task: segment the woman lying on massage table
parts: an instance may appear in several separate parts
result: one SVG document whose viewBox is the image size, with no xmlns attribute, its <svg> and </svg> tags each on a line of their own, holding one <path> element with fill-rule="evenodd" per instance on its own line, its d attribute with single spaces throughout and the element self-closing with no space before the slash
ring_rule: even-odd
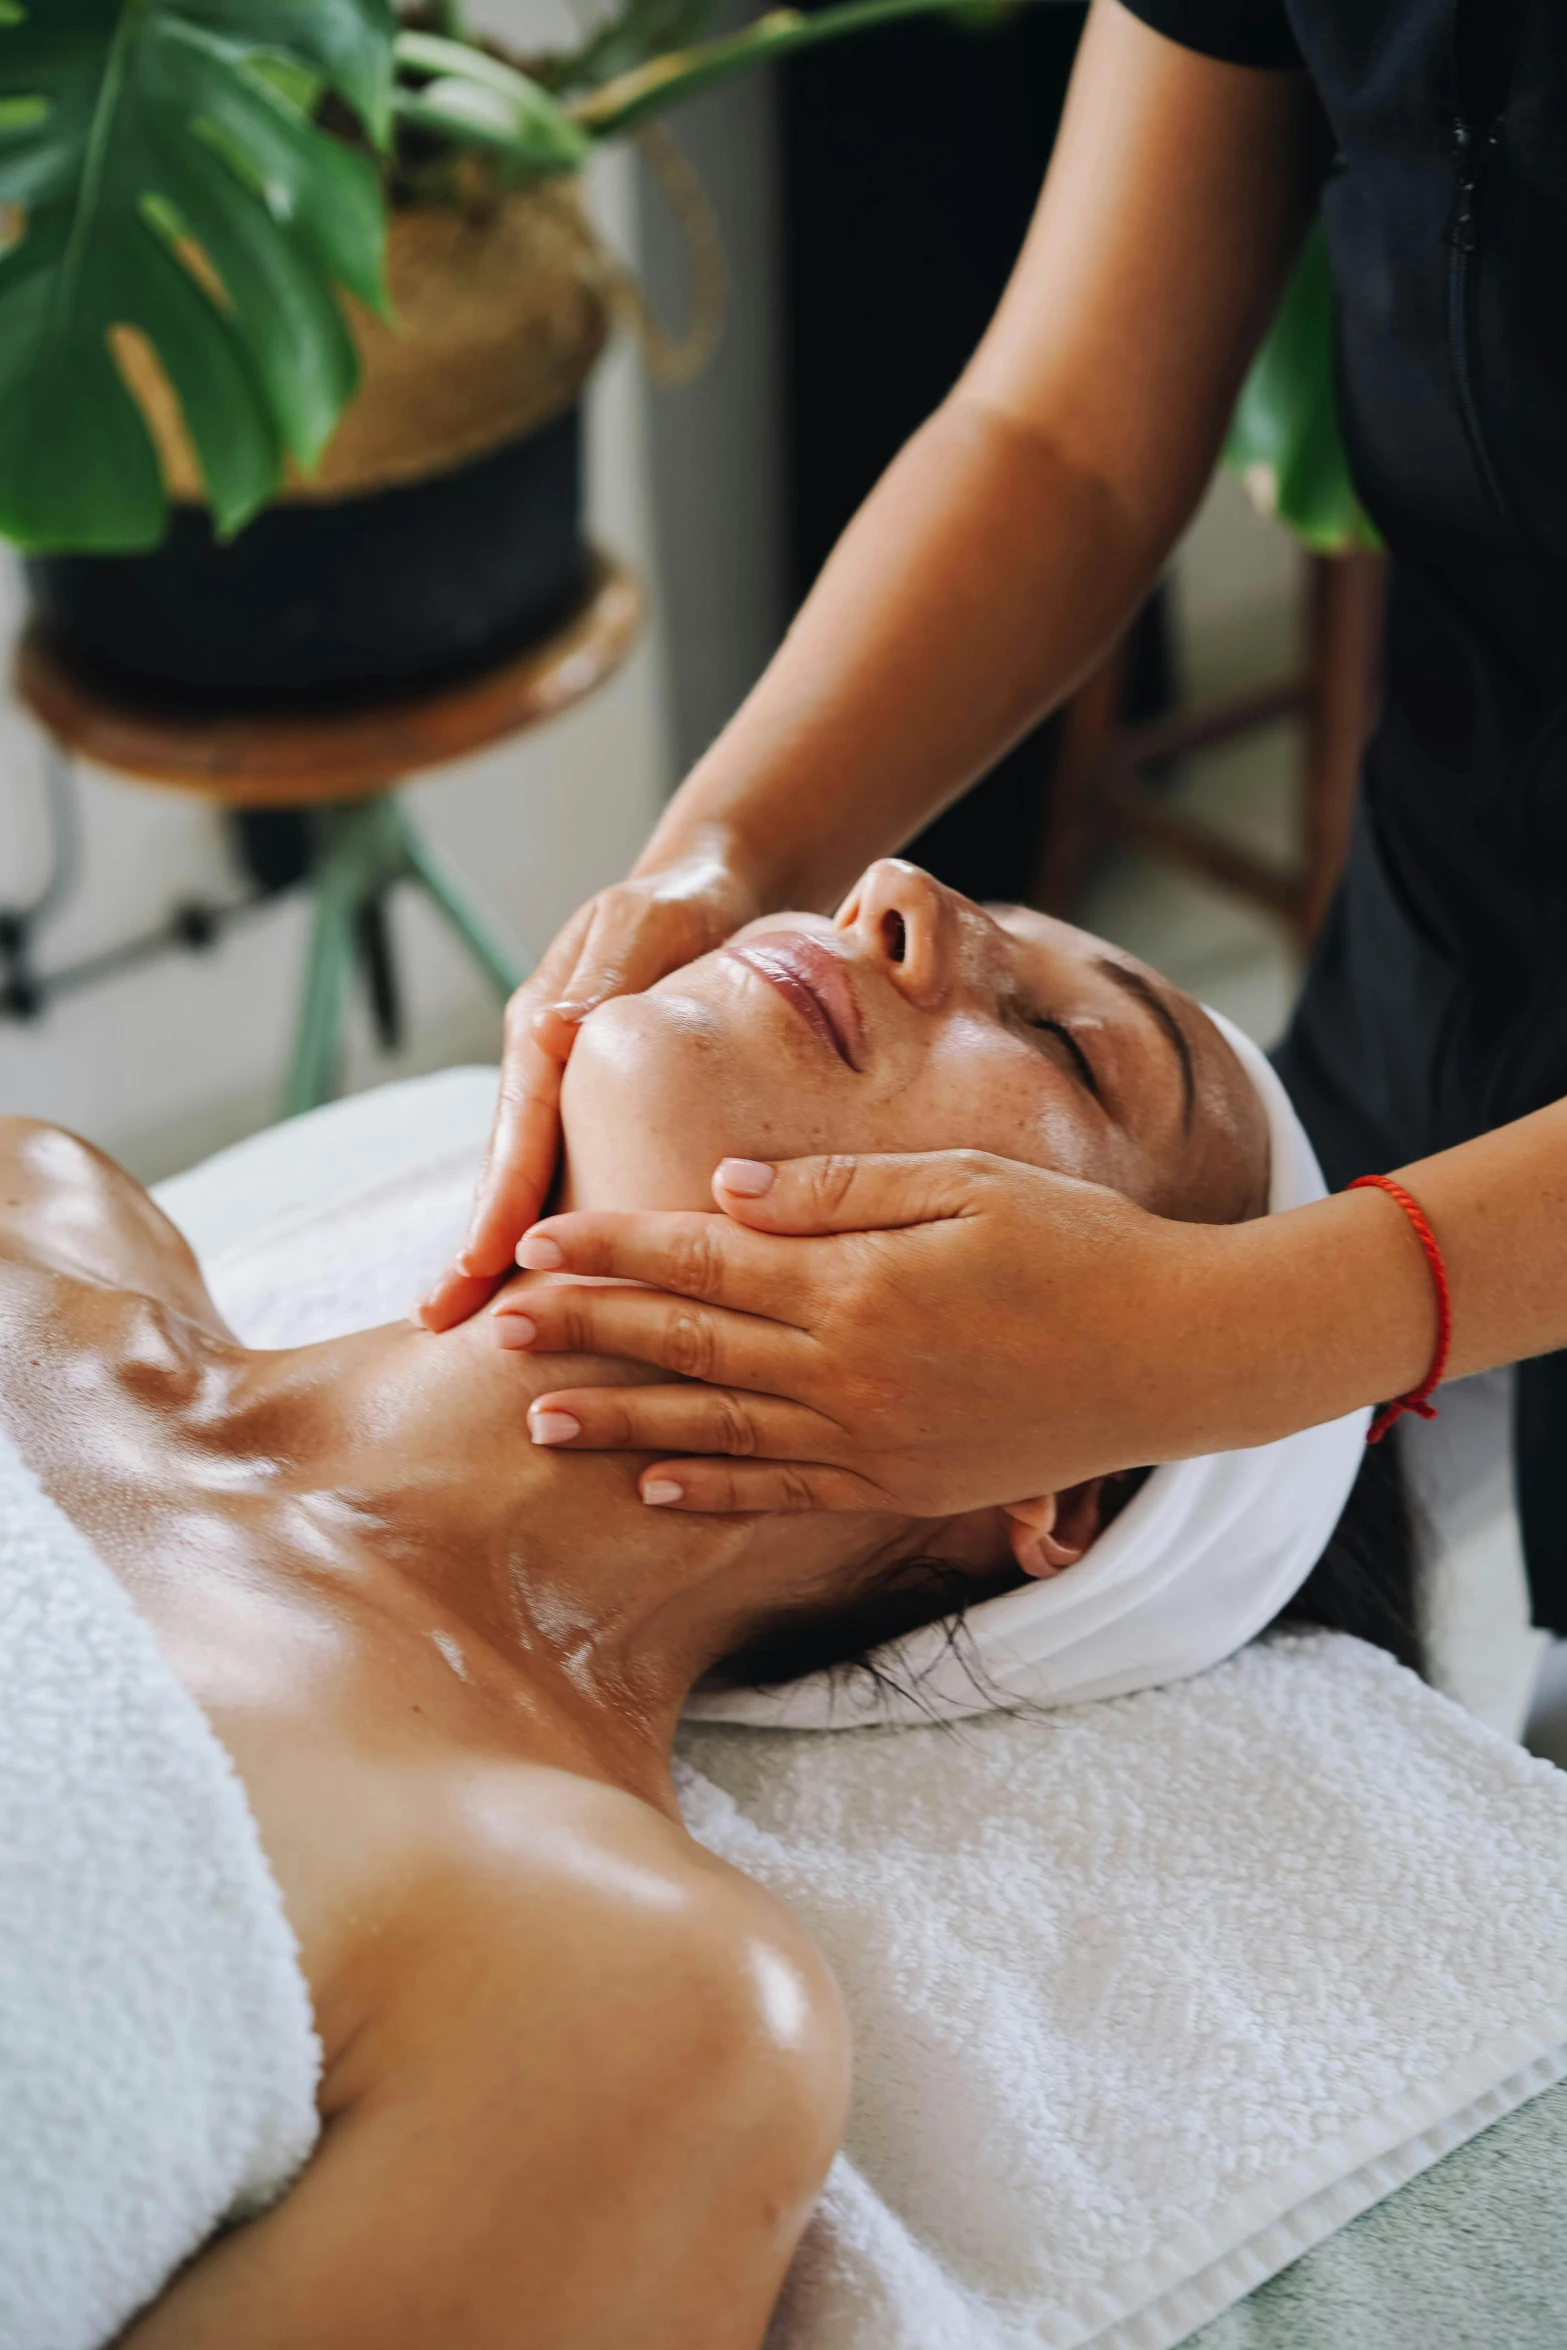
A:
<svg viewBox="0 0 1567 2350">
<path fill-rule="evenodd" d="M 485 1315 L 440 1338 L 403 1324 L 289 1352 L 246 1353 L 222 1324 L 182 1238 L 122 1172 L 55 1129 L 0 1122 L 0 1424 L 125 1585 L 237 1764 L 300 1947 L 324 2050 L 319 2151 L 284 2202 L 199 2257 L 126 2338 L 134 2350 L 613 2345 L 692 2350 L 756 2344 L 842 2128 L 849 2062 L 833 1982 L 787 1911 L 686 1837 L 670 1786 L 670 1742 L 692 1684 L 781 1640 L 843 1657 L 875 1638 L 1077 1561 L 1113 1501 L 1100 1481 L 1012 1516 L 703 1518 L 645 1507 L 628 1455 L 568 1456 L 518 1440 L 529 1399 L 561 1374 L 504 1345 L 548 1275 L 523 1274 Z M 567 1073 L 565 1197 L 590 1204 L 698 1209 L 724 1153 L 981 1148 L 1112 1184 L 1161 1214 L 1217 1222 L 1256 1214 L 1267 1198 L 1267 1126 L 1249 1080 L 1212 1022 L 1143 967 L 1064 926 L 1024 912 L 990 916 L 903 865 L 874 866 L 839 920 L 775 920 L 590 1020 Z M 640 1376 L 598 1361 L 595 1380 Z"/>
</svg>

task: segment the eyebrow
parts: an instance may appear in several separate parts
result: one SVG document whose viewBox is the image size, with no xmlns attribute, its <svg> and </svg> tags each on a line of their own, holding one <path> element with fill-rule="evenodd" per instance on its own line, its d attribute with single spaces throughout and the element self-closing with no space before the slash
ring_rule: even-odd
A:
<svg viewBox="0 0 1567 2350">
<path fill-rule="evenodd" d="M 1183 1128 L 1189 1131 L 1195 1107 L 1195 1073 L 1191 1046 L 1182 1026 L 1162 994 L 1140 972 L 1109 957 L 1096 957 L 1096 969 L 1144 1006 L 1160 1027 L 1176 1054 L 1180 1066 L 1183 1096 Z"/>
</svg>

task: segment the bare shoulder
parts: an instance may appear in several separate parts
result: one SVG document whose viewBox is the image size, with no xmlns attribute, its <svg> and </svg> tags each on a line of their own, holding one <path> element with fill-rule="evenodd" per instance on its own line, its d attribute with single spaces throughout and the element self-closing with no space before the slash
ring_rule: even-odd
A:
<svg viewBox="0 0 1567 2350">
<path fill-rule="evenodd" d="M 407 1864 L 400 1899 L 362 1952 L 365 1980 L 381 1994 L 346 2044 L 327 2103 L 321 2151 L 283 2205 L 203 2258 L 131 2338 L 127 2350 L 343 2349 L 494 2350 L 523 2340 L 575 2350 L 634 2340 L 642 2350 L 759 2350 L 778 2289 L 842 2134 L 848 2065 L 836 1992 L 807 1935 L 766 1892 L 701 1852 L 674 1823 L 632 1798 L 557 1770 L 497 1762 L 403 1790 Z"/>
<path fill-rule="evenodd" d="M 502 1764 L 491 1770 L 467 1770 L 451 1792 L 438 1849 L 423 1860 L 436 1882 L 418 1902 L 435 1898 L 449 1924 L 409 1986 L 416 2002 L 441 1998 L 434 1980 L 454 1968 L 483 1968 L 488 1996 L 515 2009 L 515 2028 L 530 2045 L 529 2070 L 548 2062 L 553 2023 L 591 2011 L 602 2031 L 649 2034 L 648 2048 L 679 2049 L 685 2065 L 700 2048 L 718 2063 L 743 2062 L 768 2075 L 786 2102 L 799 2090 L 839 2113 L 846 2075 L 846 2034 L 837 1986 L 816 1944 L 794 1913 L 763 1887 L 700 1847 L 677 1822 L 630 1794 L 560 1769 Z"/>
<path fill-rule="evenodd" d="M 0 1116 L 0 1257 L 18 1269 L 31 1269 L 161 1297 L 195 1320 L 221 1333 L 223 1328 L 187 1242 L 139 1184 L 103 1152 L 65 1129 L 19 1116 Z"/>
</svg>

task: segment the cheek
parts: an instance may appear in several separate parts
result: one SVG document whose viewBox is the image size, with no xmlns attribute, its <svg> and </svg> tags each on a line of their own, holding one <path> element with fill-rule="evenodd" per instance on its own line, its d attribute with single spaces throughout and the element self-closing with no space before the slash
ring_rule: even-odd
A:
<svg viewBox="0 0 1567 2350">
<path fill-rule="evenodd" d="M 809 1040 L 759 1033 L 760 1022 L 739 1023 L 729 1002 L 669 991 L 616 999 L 594 1012 L 583 1027 L 565 1071 L 561 1106 L 572 1205 L 583 1207 L 710 1208 L 712 1170 L 724 1155 L 780 1157 L 875 1145 L 847 1139 L 841 1107 L 837 1115 L 819 1072 L 802 1065 L 816 1049 Z"/>
<path fill-rule="evenodd" d="M 563 1075 L 561 1110 L 572 1205 L 584 1207 L 710 1206 L 707 1180 L 714 1162 L 703 1106 L 714 1090 L 703 1074 L 714 1058 L 713 1037 L 693 1007 L 663 1003 L 644 996 L 614 1000 L 594 1012 L 584 1024 Z"/>
<path fill-rule="evenodd" d="M 888 1138 L 873 1147 L 912 1151 L 968 1147 L 1094 1181 L 1109 1180 L 1111 1152 L 1103 1126 L 1072 1078 L 1016 1038 L 999 1034 L 991 1023 L 953 1023 L 926 1057 L 918 1074 L 885 1109 Z"/>
</svg>

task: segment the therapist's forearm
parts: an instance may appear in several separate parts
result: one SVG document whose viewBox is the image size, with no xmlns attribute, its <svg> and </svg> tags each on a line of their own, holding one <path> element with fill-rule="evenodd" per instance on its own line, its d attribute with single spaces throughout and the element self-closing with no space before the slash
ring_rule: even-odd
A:
<svg viewBox="0 0 1567 2350">
<path fill-rule="evenodd" d="M 897 848 L 1068 692 L 1102 655 L 1148 588 L 1166 549 L 1162 539 L 1124 512 L 1109 487 L 1073 468 L 1052 445 L 967 393 L 954 396 L 912 440 L 846 533 L 770 670 L 668 809 L 637 870 L 656 870 L 707 846 L 741 872 L 762 906 L 833 906 L 869 860 Z"/>
<path fill-rule="evenodd" d="M 1183 1449 L 1271 1440 L 1292 1428 L 1415 1390 L 1432 1364 L 1438 1329 L 1435 1283 L 1404 1211 L 1379 1190 L 1343 1193 L 1317 1206 L 1233 1229 L 1223 1236 L 1224 1278 L 1190 1337 L 1184 1377 L 1200 1364 L 1209 1371 L 1197 1416 L 1212 1426 L 1187 1430 Z M 1449 1379 L 1567 1346 L 1567 1106 L 1564 1101 L 1461 1146 L 1393 1171 L 1430 1220 L 1446 1265 L 1453 1311 Z"/>
<path fill-rule="evenodd" d="M 1094 0 L 1042 201 L 996 319 L 955 391 L 903 451 L 846 532 L 767 674 L 673 800 L 638 870 L 645 873 L 717 854 L 762 905 L 832 905 L 870 859 L 899 846 L 1082 680 L 1134 613 L 1207 482 L 1241 377 L 1315 199 L 1317 119 L 1300 77 L 1220 65 L 1161 37 L 1111 0 Z"/>
</svg>

